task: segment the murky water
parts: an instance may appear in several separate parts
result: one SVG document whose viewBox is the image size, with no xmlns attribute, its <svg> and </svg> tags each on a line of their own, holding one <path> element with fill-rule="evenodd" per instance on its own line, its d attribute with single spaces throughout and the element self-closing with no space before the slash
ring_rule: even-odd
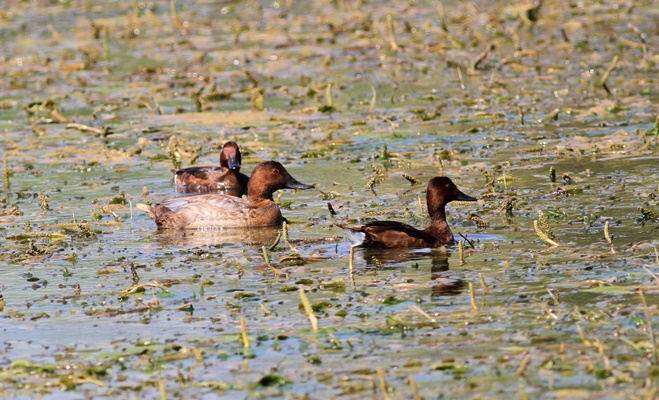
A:
<svg viewBox="0 0 659 400">
<path fill-rule="evenodd" d="M 535 25 L 527 17 L 528 4 L 476 2 L 443 3 L 447 31 L 443 30 L 437 2 L 271 2 L 173 4 L 121 2 L 102 5 L 74 2 L 9 2 L 0 13 L 2 153 L 9 165 L 0 207 L 0 295 L 0 395 L 6 397 L 86 398 L 345 397 L 411 398 L 419 397 L 623 398 L 656 396 L 656 347 L 648 314 L 657 318 L 659 156 L 655 120 L 658 115 L 656 9 L 649 3 L 620 4 L 593 2 L 544 4 Z M 134 204 L 173 196 L 169 137 L 176 135 L 181 164 L 216 164 L 221 145 L 230 138 L 242 146 L 245 173 L 262 160 L 277 159 L 301 182 L 315 184 L 318 190 L 282 193 L 280 199 L 292 249 L 282 240 L 264 257 L 280 230 L 161 232 Z M 357 223 L 373 219 L 395 219 L 420 227 L 426 225 L 424 191 L 428 179 L 444 172 L 466 193 L 481 198 L 478 203 L 451 203 L 448 218 L 458 238 L 466 237 L 462 259 L 457 246 L 448 249 L 379 251 L 356 249 L 351 274 L 348 239 L 333 223 Z M 533 228 L 541 210 L 560 247 L 549 248 Z M 303 289 L 320 327 L 314 332 L 300 294 Z M 606 82 L 610 95 L 600 83 L 615 56 L 619 56 Z M 486 59 L 478 59 L 489 43 L 496 45 Z M 607 222 L 614 254 L 603 233 Z M 514 199 L 510 217 L 502 205 Z M 82 131 L 73 122 L 99 131 Z M 422 182 L 411 185 L 404 173 Z"/>
</svg>

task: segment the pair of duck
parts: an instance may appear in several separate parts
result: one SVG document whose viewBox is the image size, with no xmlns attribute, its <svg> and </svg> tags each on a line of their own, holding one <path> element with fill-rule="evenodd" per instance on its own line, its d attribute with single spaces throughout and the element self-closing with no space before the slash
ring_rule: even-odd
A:
<svg viewBox="0 0 659 400">
<path fill-rule="evenodd" d="M 249 178 L 240 172 L 241 153 L 236 143 L 226 142 L 220 156 L 220 167 L 194 167 L 173 171 L 177 187 L 189 192 L 206 192 L 221 189 L 227 190 L 227 194 L 213 193 L 167 199 L 153 206 L 138 204 L 138 208 L 146 212 L 155 222 L 160 229 L 232 228 L 250 228 L 281 225 L 283 219 L 280 209 L 273 199 L 273 193 L 281 189 L 313 189 L 312 185 L 303 184 L 292 177 L 281 164 L 275 161 L 266 161 L 256 166 Z M 477 199 L 465 194 L 447 177 L 435 177 L 430 180 L 426 192 L 427 206 L 431 221 L 430 226 L 423 230 L 419 230 L 407 224 L 395 221 L 373 221 L 361 226 L 347 227 L 336 224 L 347 231 L 353 246 L 394 248 L 415 247 L 435 247 L 454 244 L 454 237 L 446 220 L 445 207 L 450 201 L 477 201 Z M 247 194 L 249 200 L 241 199 L 242 194 Z"/>
</svg>

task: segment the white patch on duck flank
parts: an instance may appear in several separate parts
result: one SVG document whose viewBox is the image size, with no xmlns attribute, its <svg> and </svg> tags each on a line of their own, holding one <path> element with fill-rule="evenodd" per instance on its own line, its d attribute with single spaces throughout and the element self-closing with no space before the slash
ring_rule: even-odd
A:
<svg viewBox="0 0 659 400">
<path fill-rule="evenodd" d="M 349 229 L 346 229 L 347 234 L 349 239 L 352 244 L 353 247 L 362 245 L 366 237 L 366 234 L 362 232 L 355 232 Z"/>
</svg>

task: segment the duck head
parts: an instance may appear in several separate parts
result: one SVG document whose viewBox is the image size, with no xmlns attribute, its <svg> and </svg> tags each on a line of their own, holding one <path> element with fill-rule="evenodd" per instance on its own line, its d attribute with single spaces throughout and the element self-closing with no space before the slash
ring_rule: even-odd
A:
<svg viewBox="0 0 659 400">
<path fill-rule="evenodd" d="M 477 201 L 477 199 L 467 195 L 460 191 L 454 183 L 448 177 L 435 177 L 430 180 L 428 184 L 426 195 L 428 211 L 432 219 L 433 218 L 441 216 L 445 218 L 445 205 L 454 200 L 465 201 Z"/>
<path fill-rule="evenodd" d="M 241 167 L 241 154 L 238 145 L 232 141 L 227 141 L 223 146 L 220 156 L 220 166 L 228 168 L 234 171 L 239 172 Z"/>
<path fill-rule="evenodd" d="M 261 163 L 255 167 L 251 175 L 248 186 L 248 195 L 250 199 L 255 198 L 264 198 L 272 200 L 272 194 L 276 191 L 282 189 L 298 189 L 302 190 L 315 188 L 314 186 L 301 183 L 291 176 L 283 166 L 283 165 L 275 161 L 267 161 Z"/>
</svg>

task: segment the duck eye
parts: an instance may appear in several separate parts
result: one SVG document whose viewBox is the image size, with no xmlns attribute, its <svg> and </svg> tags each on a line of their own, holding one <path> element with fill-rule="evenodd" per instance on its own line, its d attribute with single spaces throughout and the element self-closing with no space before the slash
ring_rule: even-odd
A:
<svg viewBox="0 0 659 400">
<path fill-rule="evenodd" d="M 273 175 L 275 175 L 279 174 L 279 170 L 277 169 L 273 169 L 272 171 Z"/>
</svg>

